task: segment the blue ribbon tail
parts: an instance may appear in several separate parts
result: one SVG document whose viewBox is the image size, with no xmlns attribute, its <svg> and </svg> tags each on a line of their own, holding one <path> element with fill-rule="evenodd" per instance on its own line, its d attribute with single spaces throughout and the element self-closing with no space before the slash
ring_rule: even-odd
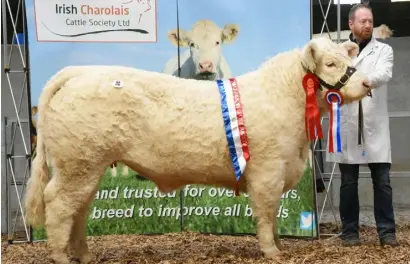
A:
<svg viewBox="0 0 410 264">
<path fill-rule="evenodd" d="M 336 133 L 337 139 L 337 152 L 341 153 L 342 152 L 341 135 L 341 125 L 340 118 L 341 120 L 340 113 L 340 104 L 338 104 L 337 107 L 337 129 Z"/>
</svg>

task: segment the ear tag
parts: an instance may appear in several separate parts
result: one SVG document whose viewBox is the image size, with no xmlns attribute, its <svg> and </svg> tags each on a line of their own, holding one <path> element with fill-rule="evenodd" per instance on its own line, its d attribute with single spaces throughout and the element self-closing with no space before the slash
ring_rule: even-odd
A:
<svg viewBox="0 0 410 264">
<path fill-rule="evenodd" d="M 124 83 L 120 80 L 114 80 L 112 84 L 114 86 L 112 87 L 118 88 L 122 88 Z"/>
</svg>

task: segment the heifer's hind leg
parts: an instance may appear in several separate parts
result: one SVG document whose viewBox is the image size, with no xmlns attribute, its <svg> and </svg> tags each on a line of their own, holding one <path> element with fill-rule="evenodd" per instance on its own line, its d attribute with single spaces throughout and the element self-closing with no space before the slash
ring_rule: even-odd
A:
<svg viewBox="0 0 410 264">
<path fill-rule="evenodd" d="M 284 168 L 283 163 L 279 162 L 274 162 L 271 164 L 263 164 L 266 166 L 262 166 L 265 170 L 261 172 L 256 171 L 250 176 L 249 187 L 249 192 L 253 211 L 253 215 L 257 221 L 257 234 L 260 248 L 266 258 L 274 258 L 280 254 L 278 244 L 280 248 L 280 243 L 276 244 L 279 240 L 276 228 L 277 219 L 276 216 L 278 211 L 284 183 L 283 179 Z"/>
<path fill-rule="evenodd" d="M 98 184 L 99 180 L 94 174 L 88 174 L 83 168 L 73 167 L 68 170 L 61 168 L 54 169 L 54 174 L 50 182 L 45 189 L 44 195 L 46 206 L 46 221 L 48 246 L 51 252 L 51 258 L 57 263 L 70 263 L 66 252 L 73 225 L 74 225 L 74 217 L 81 211 L 90 195 Z M 68 164 L 63 166 L 67 168 Z"/>
<path fill-rule="evenodd" d="M 47 242 L 50 252 L 51 259 L 56 263 L 69 263 L 69 260 L 65 251 L 65 249 L 71 229 L 73 221 L 72 217 L 68 216 L 73 214 L 74 209 L 67 206 L 64 199 L 67 195 L 59 178 L 61 176 L 57 174 L 56 168 L 54 169 L 52 178 L 46 187 L 44 193 L 45 206 L 46 220 Z"/>
<path fill-rule="evenodd" d="M 88 194 L 88 198 L 82 207 L 74 217 L 74 221 L 70 238 L 69 242 L 69 246 L 72 256 L 80 261 L 80 263 L 90 263 L 92 259 L 92 255 L 89 252 L 88 247 L 86 241 L 86 222 L 89 211 L 89 208 L 94 199 L 95 194 L 98 189 L 98 183 L 92 192 Z M 102 174 L 105 171 L 101 171 Z"/>
</svg>

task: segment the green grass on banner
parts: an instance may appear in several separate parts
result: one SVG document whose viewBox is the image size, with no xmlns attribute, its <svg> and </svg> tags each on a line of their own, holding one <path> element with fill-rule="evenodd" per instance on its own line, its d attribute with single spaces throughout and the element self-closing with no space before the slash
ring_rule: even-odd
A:
<svg viewBox="0 0 410 264">
<path fill-rule="evenodd" d="M 250 202 L 246 195 L 243 194 L 239 197 L 235 197 L 233 191 L 220 188 L 207 187 L 198 185 L 191 185 L 183 191 L 184 199 L 184 207 L 192 209 L 184 219 L 184 228 L 187 230 L 211 233 L 224 233 L 228 234 L 241 233 L 256 233 L 256 228 L 255 222 L 252 218 L 252 210 L 250 207 Z M 297 236 L 316 236 L 312 229 L 306 230 L 300 229 L 301 212 L 314 212 L 314 206 L 312 177 L 308 168 L 303 177 L 297 186 L 293 189 L 282 195 L 281 204 L 277 215 L 279 231 L 280 235 Z M 205 207 L 212 208 L 211 210 L 196 209 Z M 197 214 L 203 213 L 202 216 Z"/>
<path fill-rule="evenodd" d="M 185 191 L 188 195 L 184 198 L 181 210 L 180 197 L 180 191 L 173 192 L 164 197 L 159 197 L 159 193 L 154 183 L 150 181 L 136 180 L 135 172 L 131 171 L 128 176 L 122 176 L 112 177 L 109 169 L 107 169 L 89 213 L 86 230 L 88 235 L 129 234 L 164 233 L 181 231 L 180 214 L 186 213 L 183 225 L 185 230 L 205 232 L 234 234 L 235 233 L 255 233 L 256 227 L 252 217 L 245 215 L 247 206 L 249 206 L 248 199 L 242 193 L 240 197 L 234 197 L 234 192 L 219 188 L 205 187 L 202 197 L 189 197 L 196 192 L 190 189 L 201 187 L 191 185 L 181 190 L 183 194 Z M 311 230 L 299 230 L 300 211 L 314 211 L 313 202 L 312 183 L 311 172 L 307 170 L 298 186 L 289 192 L 287 199 L 282 199 L 281 206 L 282 218 L 278 217 L 278 223 L 281 235 L 308 236 L 314 236 Z M 42 228 L 33 232 L 34 240 L 46 239 L 46 234 Z M 240 211 L 238 216 L 232 215 L 239 211 L 226 209 L 235 205 L 240 205 Z M 214 192 L 216 196 L 211 198 L 208 191 Z M 223 192 L 224 196 L 219 197 L 218 193 Z M 117 170 L 121 172 L 121 165 Z"/>
</svg>

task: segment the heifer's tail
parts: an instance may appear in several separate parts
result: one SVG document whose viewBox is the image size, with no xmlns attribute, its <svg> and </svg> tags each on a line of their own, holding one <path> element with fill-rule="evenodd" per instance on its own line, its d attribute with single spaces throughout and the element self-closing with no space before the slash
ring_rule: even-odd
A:
<svg viewBox="0 0 410 264">
<path fill-rule="evenodd" d="M 39 227 L 43 225 L 45 221 L 45 206 L 43 197 L 43 193 L 49 179 L 49 172 L 47 164 L 46 159 L 45 147 L 43 143 L 43 138 L 41 133 L 39 133 L 37 139 L 36 156 L 33 161 L 32 165 L 32 169 L 31 176 L 28 181 L 27 186 L 27 191 L 25 201 L 25 215 L 28 223 L 34 227 Z"/>
<path fill-rule="evenodd" d="M 55 93 L 59 91 L 64 83 L 71 78 L 81 73 L 84 69 L 81 67 L 67 67 L 53 76 L 53 77 L 46 85 L 39 99 L 38 110 L 37 135 L 37 144 L 36 155 L 33 161 L 31 175 L 27 183 L 27 189 L 25 201 L 25 216 L 28 223 L 34 227 L 39 227 L 45 224 L 45 206 L 43 192 L 49 180 L 49 170 L 47 164 L 47 160 L 43 135 L 42 130 L 45 120 L 45 114 L 50 101 L 55 94 Z"/>
</svg>

